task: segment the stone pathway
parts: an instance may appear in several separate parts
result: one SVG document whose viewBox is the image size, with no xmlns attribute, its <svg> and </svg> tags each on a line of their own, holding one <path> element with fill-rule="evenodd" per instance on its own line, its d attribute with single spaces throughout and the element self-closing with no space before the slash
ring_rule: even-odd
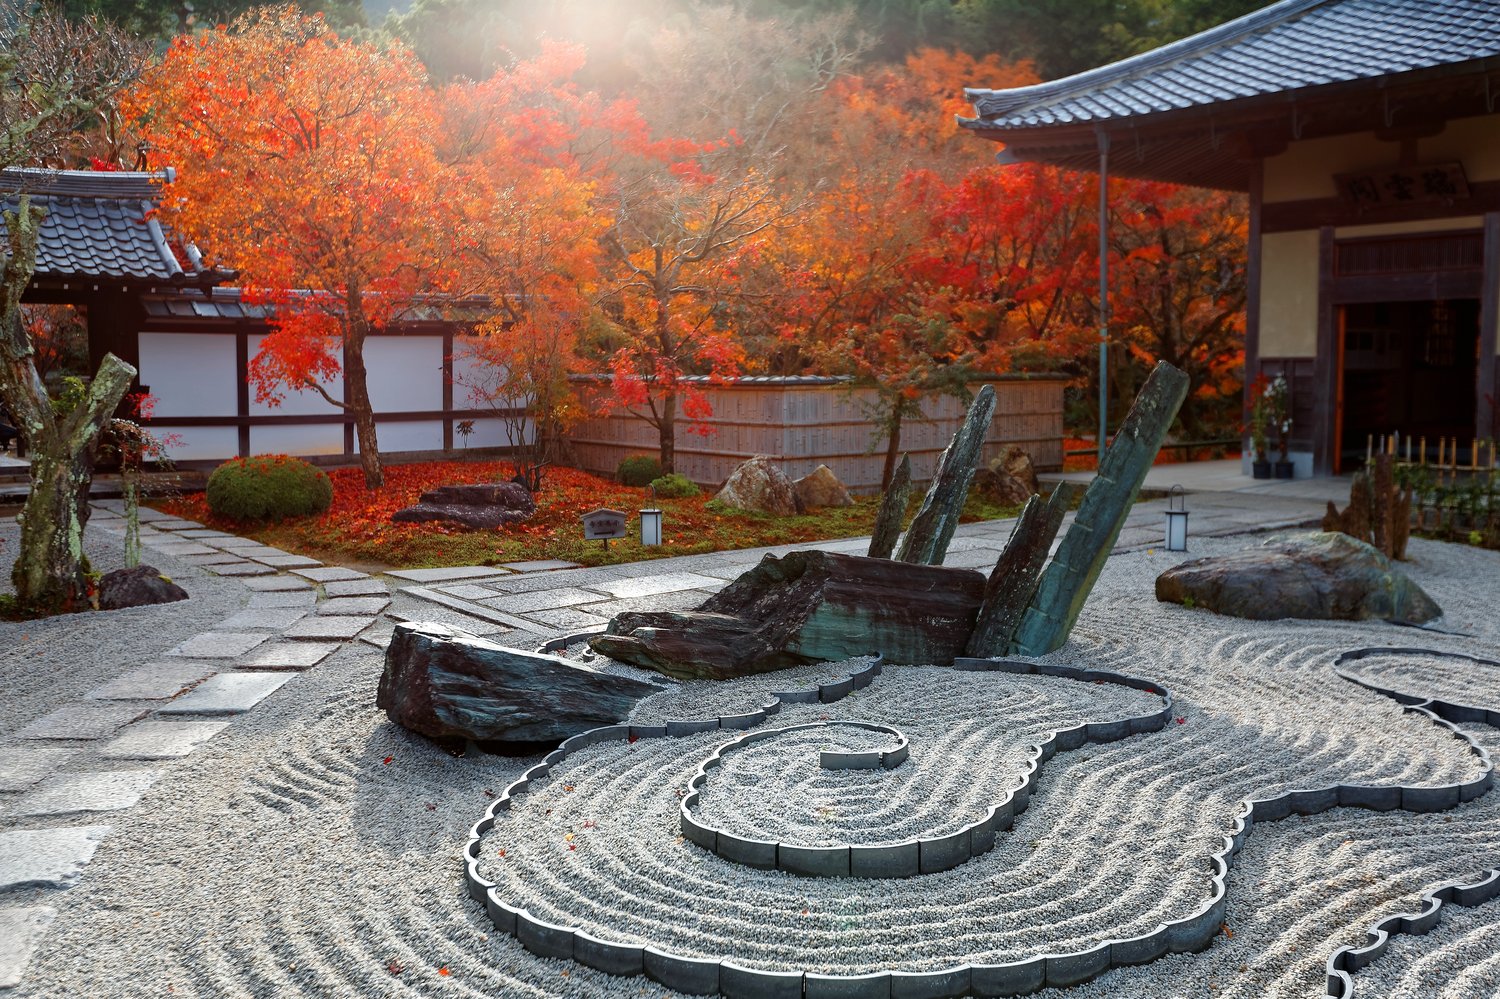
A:
<svg viewBox="0 0 1500 999">
<path fill-rule="evenodd" d="M 533 648 L 572 633 L 599 629 L 621 611 L 685 609 L 695 606 L 766 555 L 810 547 L 863 555 L 867 538 L 736 551 L 593 568 L 552 561 L 393 571 L 380 578 L 290 553 L 152 511 L 141 510 L 142 545 L 237 582 L 250 592 L 246 608 L 194 636 L 0 739 L 0 990 L 17 984 L 71 887 L 82 877 L 97 847 L 111 835 L 110 816 L 135 805 L 145 793 L 244 714 L 355 639 L 383 649 L 398 621 L 437 620 L 515 647 Z M 1191 498 L 1190 535 L 1230 534 L 1301 524 L 1320 515 L 1322 506 L 1311 498 L 1198 493 Z M 1007 541 L 1014 521 L 961 525 L 950 548 L 947 564 L 989 571 Z M 1117 550 L 1160 545 L 1166 503 L 1137 503 L 1121 533 Z M 123 537 L 124 523 L 118 501 L 97 501 L 90 528 Z"/>
</svg>

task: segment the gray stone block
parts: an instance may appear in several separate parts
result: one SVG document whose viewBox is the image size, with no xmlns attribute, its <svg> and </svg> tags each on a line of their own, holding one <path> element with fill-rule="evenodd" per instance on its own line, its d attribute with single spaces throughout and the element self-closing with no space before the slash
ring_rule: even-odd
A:
<svg viewBox="0 0 1500 999">
<path fill-rule="evenodd" d="M 258 592 L 284 592 L 311 589 L 312 584 L 306 580 L 286 575 L 273 574 L 257 578 L 248 578 L 242 581 L 248 589 Z"/>
<path fill-rule="evenodd" d="M 1316 815 L 1338 806 L 1340 801 L 1339 786 L 1314 789 L 1298 789 L 1288 792 L 1291 808 L 1294 813 L 1306 816 Z"/>
<path fill-rule="evenodd" d="M 849 848 L 850 875 L 859 878 L 900 878 L 915 877 L 920 871 L 920 844 L 913 840 L 900 843 L 885 845 L 854 845 Z"/>
<path fill-rule="evenodd" d="M 720 963 L 716 961 L 691 958 L 667 952 L 651 946 L 643 947 L 643 961 L 646 977 L 669 988 L 691 995 L 710 995 L 720 992 Z"/>
<path fill-rule="evenodd" d="M 820 690 L 816 688 L 798 690 L 773 692 L 774 696 L 784 703 L 793 704 L 820 703 Z"/>
<path fill-rule="evenodd" d="M 133 770 L 125 771 L 85 773 L 57 776 L 45 781 L 13 802 L 4 814 L 15 817 L 111 811 L 134 806 L 143 794 L 162 774 L 160 770 Z"/>
<path fill-rule="evenodd" d="M 447 567 L 395 570 L 385 573 L 391 577 L 418 583 L 439 583 L 504 576 L 509 574 L 506 569 L 486 566 Z M 330 579 L 342 579 L 353 578 L 347 576 L 335 576 Z"/>
<path fill-rule="evenodd" d="M 1417 812 L 1434 812 L 1448 809 L 1459 804 L 1459 790 L 1455 785 L 1431 787 L 1402 787 L 1402 810 Z"/>
<path fill-rule="evenodd" d="M 1087 725 L 1079 725 L 1059 730 L 1056 734 L 1056 750 L 1061 751 L 1070 751 L 1078 748 L 1083 745 L 1086 740 Z"/>
<path fill-rule="evenodd" d="M 251 630 L 261 630 L 278 631 L 288 627 L 305 616 L 308 608 L 288 607 L 286 608 L 250 608 L 240 612 L 220 622 L 219 627 L 228 631 Z"/>
<path fill-rule="evenodd" d="M 65 889 L 75 885 L 99 844 L 112 831 L 109 825 L 87 826 L 0 832 L 0 892 L 31 888 Z"/>
<path fill-rule="evenodd" d="M 1044 958 L 1037 957 L 1026 960 L 1001 964 L 971 966 L 971 989 L 976 996 L 991 997 L 1004 997 L 1025 995 L 1040 990 L 1045 982 L 1046 963 Z"/>
<path fill-rule="evenodd" d="M 850 877 L 850 847 L 805 847 L 782 844 L 778 851 L 778 869 L 793 873 L 811 876 L 834 877 Z"/>
<path fill-rule="evenodd" d="M 210 565 L 202 567 L 207 571 L 221 576 L 234 577 L 247 577 L 270 576 L 276 574 L 276 570 L 271 567 L 248 561 L 234 562 Z"/>
<path fill-rule="evenodd" d="M 807 973 L 804 977 L 804 999 L 892 999 L 891 976 L 889 972 L 879 972 L 871 974 L 844 976 Z"/>
<path fill-rule="evenodd" d="M 749 968 L 730 960 L 721 961 L 720 976 L 720 992 L 728 999 L 802 999 L 804 986 L 804 975 L 800 972 L 776 972 Z"/>
<path fill-rule="evenodd" d="M 819 765 L 821 769 L 834 770 L 870 770 L 883 769 L 883 752 L 879 750 L 852 752 L 824 750 L 819 752 Z"/>
<path fill-rule="evenodd" d="M 689 800 L 684 800 L 680 824 L 680 830 L 686 839 L 711 852 L 716 852 L 717 844 L 717 832 L 715 828 L 700 824 L 688 814 L 687 810 L 692 804 L 696 804 L 697 794 L 688 795 Z"/>
<path fill-rule="evenodd" d="M 526 910 L 510 904 L 499 898 L 494 891 L 490 890 L 487 894 L 485 903 L 487 914 L 496 928 L 512 936 L 516 933 L 519 922 L 519 915 Z"/>
<path fill-rule="evenodd" d="M 389 596 L 365 596 L 363 597 L 336 597 L 328 599 L 316 606 L 316 613 L 320 615 L 349 616 L 374 616 L 384 611 L 391 602 Z"/>
<path fill-rule="evenodd" d="M 1461 906 L 1470 907 L 1490 901 L 1500 896 L 1500 870 L 1491 870 L 1486 878 L 1472 884 L 1455 886 L 1452 901 Z"/>
<path fill-rule="evenodd" d="M 1167 949 L 1172 953 L 1186 953 L 1199 951 L 1208 946 L 1219 931 L 1222 919 L 1216 918 L 1215 904 L 1211 901 L 1202 905 L 1192 914 L 1182 919 L 1165 923 Z"/>
<path fill-rule="evenodd" d="M 1114 966 L 1123 966 L 1143 964 L 1156 960 L 1168 953 L 1167 929 L 1165 924 L 1159 924 L 1153 930 L 1135 937 L 1111 940 L 1109 944 L 1110 963 Z"/>
<path fill-rule="evenodd" d="M 251 608 L 282 608 L 297 607 L 311 610 L 317 602 L 316 592 L 311 589 L 297 589 L 297 590 L 263 592 L 252 593 L 247 606 Z"/>
<path fill-rule="evenodd" d="M 1253 822 L 1259 823 L 1279 821 L 1291 815 L 1291 804 L 1290 799 L 1283 795 L 1268 799 L 1254 799 L 1251 803 L 1253 807 Z"/>
<path fill-rule="evenodd" d="M 775 869 L 777 865 L 778 845 L 776 841 L 755 840 L 737 836 L 724 831 L 718 831 L 715 852 L 726 860 L 759 869 Z"/>
<path fill-rule="evenodd" d="M 822 703 L 833 703 L 846 697 L 852 692 L 854 688 L 852 679 L 847 677 L 833 683 L 819 685 L 819 698 Z"/>
<path fill-rule="evenodd" d="M 1110 945 L 1106 943 L 1085 951 L 1060 955 L 1045 955 L 1047 987 L 1062 988 L 1088 981 L 1102 973 L 1110 967 Z"/>
<path fill-rule="evenodd" d="M 1095 743 L 1105 743 L 1115 741 L 1127 737 L 1130 733 L 1130 719 L 1119 719 L 1110 721 L 1096 722 L 1091 722 L 1086 725 L 1086 740 Z"/>
<path fill-rule="evenodd" d="M 605 941 L 581 929 L 574 931 L 573 948 L 573 959 L 587 966 L 613 975 L 624 976 L 644 974 L 644 946 Z"/>
<path fill-rule="evenodd" d="M 971 843 L 969 830 L 964 830 L 947 836 L 931 839 L 920 840 L 920 873 L 934 873 L 954 868 L 971 859 Z"/>
<path fill-rule="evenodd" d="M 517 915 L 516 937 L 523 947 L 540 957 L 548 958 L 573 959 L 574 929 L 558 925 L 542 920 L 525 910 L 520 910 Z"/>
<path fill-rule="evenodd" d="M 333 566 L 322 566 L 316 567 L 292 569 L 292 574 L 302 577 L 307 580 L 322 583 L 338 581 L 359 580 L 369 578 L 367 574 L 343 567 Z"/>
<path fill-rule="evenodd" d="M 0 792 L 11 792 L 25 790 L 58 770 L 79 753 L 77 749 L 19 745 L 6 747 L 0 755 Z"/>
<path fill-rule="evenodd" d="M 285 630 L 284 637 L 289 639 L 306 640 L 339 641 L 351 640 L 367 627 L 374 623 L 374 618 L 365 616 L 349 616 L 319 615 L 301 619 Z"/>
<path fill-rule="evenodd" d="M 914 972 L 894 971 L 890 972 L 891 999 L 947 999 L 968 994 L 971 990 L 971 968 L 967 965 L 935 972 Z"/>
<path fill-rule="evenodd" d="M 100 700 L 165 700 L 176 696 L 196 683 L 218 671 L 223 664 L 185 660 L 172 660 L 148 663 L 88 692 L 85 698 Z"/>
<path fill-rule="evenodd" d="M 270 638 L 270 634 L 253 632 L 223 632 L 211 631 L 196 635 L 182 642 L 167 652 L 167 656 L 201 659 L 229 659 L 241 656 Z"/>
<path fill-rule="evenodd" d="M 33 954 L 41 942 L 50 924 L 56 915 L 56 910 L 47 906 L 26 906 L 13 908 L 0 908 L 0 989 L 7 989 L 20 985 Z"/>
<path fill-rule="evenodd" d="M 763 710 L 743 714 L 720 716 L 718 720 L 721 729 L 741 731 L 750 729 L 766 720 L 766 716 Z"/>
<path fill-rule="evenodd" d="M 1412 935 L 1424 935 L 1432 930 L 1437 924 L 1440 917 L 1441 903 L 1434 899 L 1424 899 L 1424 907 L 1420 912 L 1413 914 L 1400 914 L 1400 932 Z"/>
<path fill-rule="evenodd" d="M 283 673 L 240 672 L 213 676 L 184 696 L 161 707 L 158 713 L 169 715 L 194 714 L 238 714 L 249 710 L 292 678 Z"/>
<path fill-rule="evenodd" d="M 386 584 L 377 579 L 366 577 L 358 577 L 349 579 L 324 581 L 322 585 L 324 594 L 329 598 L 380 595 L 389 595 L 389 590 Z"/>
<path fill-rule="evenodd" d="M 320 642 L 306 641 L 286 642 L 276 641 L 260 646 L 238 660 L 236 668 L 281 671 L 310 669 L 343 647 L 338 642 Z"/>
<path fill-rule="evenodd" d="M 186 756 L 227 726 L 228 722 L 187 722 L 141 721 L 127 727 L 114 739 L 100 747 L 100 754 L 106 758 L 152 760 L 177 758 Z"/>
<path fill-rule="evenodd" d="M 657 726 L 635 725 L 629 725 L 629 736 L 636 739 L 645 738 L 660 738 L 665 737 L 667 733 L 665 725 Z"/>
<path fill-rule="evenodd" d="M 712 719 L 690 719 L 686 720 L 672 719 L 667 719 L 665 725 L 667 737 L 680 737 L 719 729 L 719 722 L 717 718 Z"/>
<path fill-rule="evenodd" d="M 886 769 L 894 769 L 909 759 L 910 746 L 903 736 L 900 746 L 882 755 L 882 766 Z"/>
<path fill-rule="evenodd" d="M 65 705 L 31 723 L 15 734 L 21 739 L 76 740 L 95 739 L 109 737 L 122 726 L 141 717 L 145 712 L 138 706 L 96 701 Z"/>
</svg>

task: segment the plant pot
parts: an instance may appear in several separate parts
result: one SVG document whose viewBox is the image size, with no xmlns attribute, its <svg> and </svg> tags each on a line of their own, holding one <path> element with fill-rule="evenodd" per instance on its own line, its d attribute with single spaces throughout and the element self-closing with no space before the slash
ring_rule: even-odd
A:
<svg viewBox="0 0 1500 999">
<path fill-rule="evenodd" d="M 1270 479 L 1272 476 L 1272 469 L 1270 460 L 1256 460 L 1252 462 L 1252 474 L 1254 479 Z"/>
<path fill-rule="evenodd" d="M 1294 478 L 1294 463 L 1288 460 L 1278 460 L 1274 466 L 1274 477 L 1277 479 L 1290 479 Z"/>
</svg>

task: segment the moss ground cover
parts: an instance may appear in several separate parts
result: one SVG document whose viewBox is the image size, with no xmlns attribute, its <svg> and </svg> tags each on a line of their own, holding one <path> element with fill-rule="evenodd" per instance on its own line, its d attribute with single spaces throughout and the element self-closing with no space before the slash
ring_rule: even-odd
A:
<svg viewBox="0 0 1500 999">
<path fill-rule="evenodd" d="M 515 472 L 507 462 L 448 461 L 386 466 L 386 487 L 377 491 L 366 490 L 359 468 L 330 469 L 334 495 L 328 511 L 271 525 L 246 527 L 214 517 L 201 492 L 151 501 L 153 505 L 169 513 L 257 539 L 287 551 L 311 554 L 326 561 L 401 568 L 500 563 L 538 559 L 563 559 L 591 566 L 716 551 L 861 536 L 871 531 L 878 508 L 878 497 L 861 498 L 853 507 L 824 509 L 791 518 L 729 510 L 711 502 L 711 493 L 681 498 L 658 498 L 654 504 L 664 511 L 665 544 L 647 549 L 638 543 L 636 510 L 652 505 L 648 489 L 625 486 L 575 469 L 551 468 L 536 498 L 538 511 L 530 521 L 493 531 L 462 530 L 435 524 L 394 524 L 389 515 L 416 502 L 420 493 L 441 485 L 505 481 Z M 629 512 L 632 537 L 609 543 L 583 541 L 579 516 L 601 506 Z M 1018 508 L 995 505 L 971 494 L 964 521 L 1014 516 Z M 909 516 L 921 502 L 916 496 Z"/>
</svg>

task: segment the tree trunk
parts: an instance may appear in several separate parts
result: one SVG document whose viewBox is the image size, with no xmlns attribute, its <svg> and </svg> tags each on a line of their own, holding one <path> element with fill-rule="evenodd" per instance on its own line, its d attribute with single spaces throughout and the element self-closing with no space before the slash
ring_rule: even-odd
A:
<svg viewBox="0 0 1500 999">
<path fill-rule="evenodd" d="M 889 489 L 901 454 L 902 412 L 898 401 L 893 409 L 891 417 L 887 422 L 888 436 L 888 444 L 883 467 L 881 484 L 883 490 Z"/>
<path fill-rule="evenodd" d="M 666 475 L 675 472 L 675 430 L 677 403 L 676 389 L 669 389 L 663 397 L 661 415 L 658 423 L 659 435 L 659 457 L 662 474 Z"/>
<path fill-rule="evenodd" d="M 30 491 L 21 518 L 21 539 L 11 578 L 20 602 L 32 609 L 54 611 L 78 610 L 87 602 L 87 561 L 81 545 L 88 515 L 87 496 L 92 476 L 92 463 L 88 456 L 72 460 L 39 452 L 33 455 L 30 471 Z"/>
<path fill-rule="evenodd" d="M 368 392 L 367 371 L 363 356 L 363 348 L 366 323 L 358 319 L 352 321 L 346 341 L 345 362 L 346 386 L 346 406 L 354 421 L 360 460 L 367 489 L 380 489 L 383 485 L 383 471 L 380 459 L 375 421 Z"/>
</svg>

